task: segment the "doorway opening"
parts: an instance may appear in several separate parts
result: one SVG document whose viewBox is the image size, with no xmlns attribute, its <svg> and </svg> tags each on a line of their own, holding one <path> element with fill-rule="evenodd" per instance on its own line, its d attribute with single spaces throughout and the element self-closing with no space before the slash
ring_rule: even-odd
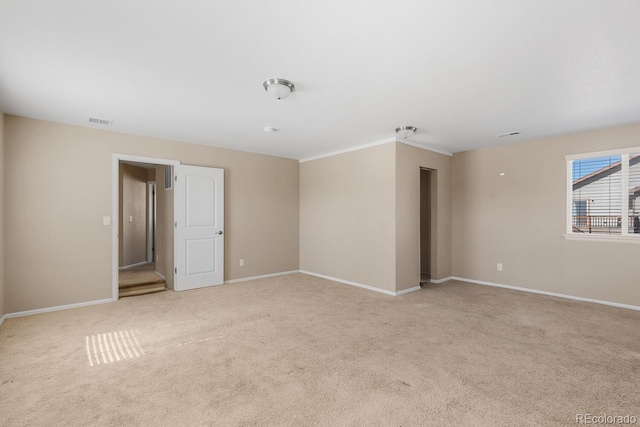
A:
<svg viewBox="0 0 640 427">
<path fill-rule="evenodd" d="M 170 171 L 179 161 L 114 154 L 112 163 L 113 183 L 113 195 L 112 274 L 112 297 L 115 301 L 120 297 L 144 294 L 172 289 L 173 281 L 173 191 L 163 189 L 165 166 L 169 166 Z"/>
<path fill-rule="evenodd" d="M 420 282 L 421 286 L 430 282 L 433 274 L 434 259 L 435 255 L 433 233 L 434 228 L 433 225 L 436 215 L 434 213 L 436 204 L 435 201 L 435 177 L 436 171 L 424 168 L 420 168 L 420 274 Z"/>
<path fill-rule="evenodd" d="M 181 291 L 224 284 L 224 169 L 186 165 L 182 165 L 179 161 L 118 154 L 112 154 L 112 299 L 117 301 L 120 295 L 119 277 L 130 269 L 146 267 L 152 278 L 160 277 L 164 280 L 167 289 Z M 127 173 L 138 174 L 137 184 L 144 197 L 132 197 L 128 189 L 132 183 L 119 177 Z M 165 185 L 156 186 L 155 196 L 146 194 L 154 181 Z M 150 223 L 155 216 L 155 232 L 149 232 Z M 133 232 L 144 237 L 136 240 L 129 235 Z M 151 182 L 152 171 L 156 171 Z"/>
<path fill-rule="evenodd" d="M 156 190 L 156 164 L 120 160 L 119 165 L 119 218 L 118 243 L 119 247 L 118 272 L 118 297 L 139 295 L 165 291 L 165 276 L 156 270 L 156 221 L 157 217 Z"/>
</svg>

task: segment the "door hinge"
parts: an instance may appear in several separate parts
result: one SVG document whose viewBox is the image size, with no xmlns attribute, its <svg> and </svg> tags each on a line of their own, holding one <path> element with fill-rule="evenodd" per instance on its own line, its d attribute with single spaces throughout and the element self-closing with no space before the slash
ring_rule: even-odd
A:
<svg viewBox="0 0 640 427">
<path fill-rule="evenodd" d="M 174 227 L 177 228 L 178 227 L 178 223 L 177 220 L 174 224 Z"/>
<path fill-rule="evenodd" d="M 178 179 L 178 176 L 176 175 L 175 174 L 174 179 L 177 183 Z"/>
<path fill-rule="evenodd" d="M 174 269 L 175 274 L 177 274 L 177 268 Z"/>
</svg>

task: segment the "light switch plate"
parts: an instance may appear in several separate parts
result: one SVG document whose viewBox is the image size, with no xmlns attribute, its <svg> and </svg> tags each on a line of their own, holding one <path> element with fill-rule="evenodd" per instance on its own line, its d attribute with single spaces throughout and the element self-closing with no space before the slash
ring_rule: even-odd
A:
<svg viewBox="0 0 640 427">
<path fill-rule="evenodd" d="M 108 216 L 103 216 L 103 225 L 107 226 L 110 225 L 110 217 Z"/>
</svg>

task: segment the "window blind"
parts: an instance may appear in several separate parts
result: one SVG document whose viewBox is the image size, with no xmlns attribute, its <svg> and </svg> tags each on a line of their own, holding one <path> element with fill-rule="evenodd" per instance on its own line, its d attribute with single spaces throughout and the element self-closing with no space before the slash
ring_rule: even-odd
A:
<svg viewBox="0 0 640 427">
<path fill-rule="evenodd" d="M 581 233 L 612 234 L 622 234 L 622 181 L 623 177 L 622 170 L 622 156 L 595 157 L 573 161 L 572 188 L 572 217 L 573 232 Z"/>
</svg>

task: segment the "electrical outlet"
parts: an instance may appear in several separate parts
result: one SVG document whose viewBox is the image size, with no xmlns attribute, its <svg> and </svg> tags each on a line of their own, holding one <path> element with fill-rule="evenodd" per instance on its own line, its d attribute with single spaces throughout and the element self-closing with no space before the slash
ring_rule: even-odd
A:
<svg viewBox="0 0 640 427">
<path fill-rule="evenodd" d="M 239 262 L 239 266 L 242 267 L 244 266 L 244 259 L 240 259 Z"/>
<path fill-rule="evenodd" d="M 110 222 L 110 217 L 108 216 L 103 216 L 103 225 L 107 226 L 110 225 L 111 221 Z"/>
<path fill-rule="evenodd" d="M 502 263 L 497 263 L 497 271 L 503 271 L 503 267 Z"/>
</svg>

